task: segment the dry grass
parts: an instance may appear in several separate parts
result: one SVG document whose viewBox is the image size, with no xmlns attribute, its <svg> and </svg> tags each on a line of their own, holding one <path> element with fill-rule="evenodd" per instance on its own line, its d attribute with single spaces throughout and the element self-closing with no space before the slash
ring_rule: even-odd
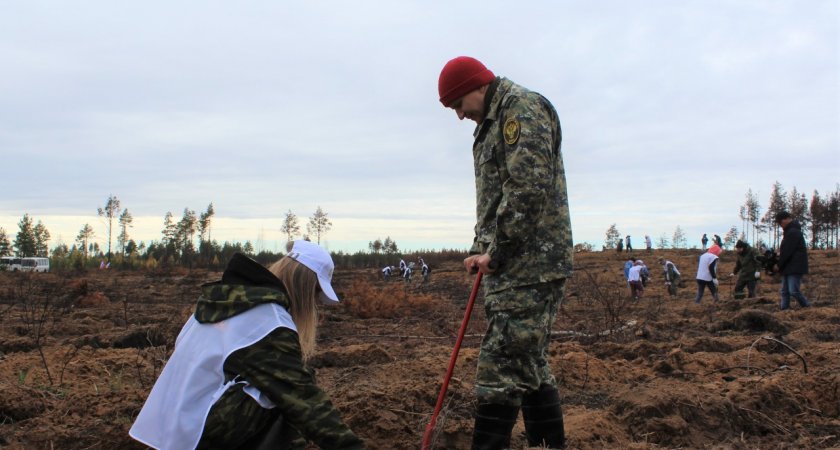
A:
<svg viewBox="0 0 840 450">
<path fill-rule="evenodd" d="M 342 303 L 348 312 L 359 318 L 397 318 L 415 316 L 433 311 L 437 302 L 431 295 L 411 291 L 400 283 L 393 283 L 382 286 L 378 286 L 365 279 L 355 279 L 345 291 L 345 298 Z"/>
</svg>

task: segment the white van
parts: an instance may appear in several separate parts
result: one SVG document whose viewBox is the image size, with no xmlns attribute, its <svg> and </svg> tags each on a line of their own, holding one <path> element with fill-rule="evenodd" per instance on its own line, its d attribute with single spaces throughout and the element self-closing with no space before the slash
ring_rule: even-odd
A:
<svg viewBox="0 0 840 450">
<path fill-rule="evenodd" d="M 48 258 L 40 257 L 25 257 L 20 259 L 20 271 L 39 272 L 49 272 L 50 265 Z"/>
<path fill-rule="evenodd" d="M 15 258 L 10 256 L 3 256 L 5 257 L 0 257 L 0 271 L 12 271 L 11 266 Z"/>
<path fill-rule="evenodd" d="M 0 266 L 4 270 L 14 272 L 21 270 L 22 266 L 22 258 L 14 257 L 2 257 L 2 262 L 0 262 Z"/>
</svg>

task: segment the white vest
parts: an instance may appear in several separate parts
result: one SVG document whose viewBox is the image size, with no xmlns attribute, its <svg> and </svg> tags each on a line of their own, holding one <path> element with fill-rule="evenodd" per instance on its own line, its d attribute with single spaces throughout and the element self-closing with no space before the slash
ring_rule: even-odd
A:
<svg viewBox="0 0 840 450">
<path fill-rule="evenodd" d="M 712 281 L 713 279 L 711 272 L 709 268 L 714 261 L 718 259 L 718 257 L 712 253 L 706 252 L 700 256 L 698 266 L 698 270 L 697 274 L 696 279 L 701 280 L 708 281 Z"/>
<path fill-rule="evenodd" d="M 263 407 L 273 408 L 274 404 L 247 382 L 234 380 L 224 383 L 223 363 L 231 353 L 258 342 L 276 328 L 281 327 L 297 331 L 290 315 L 282 306 L 275 304 L 262 304 L 219 323 L 201 324 L 193 316 L 186 322 L 177 339 L 174 352 L 166 364 L 129 432 L 130 436 L 148 446 L 158 449 L 194 449 L 199 442 L 208 413 L 213 405 L 229 387 L 237 383 L 246 383 L 245 391 Z"/>
<path fill-rule="evenodd" d="M 628 273 L 628 281 L 641 281 L 641 274 L 642 266 L 640 265 L 633 265 L 635 266 L 631 267 Z"/>
</svg>

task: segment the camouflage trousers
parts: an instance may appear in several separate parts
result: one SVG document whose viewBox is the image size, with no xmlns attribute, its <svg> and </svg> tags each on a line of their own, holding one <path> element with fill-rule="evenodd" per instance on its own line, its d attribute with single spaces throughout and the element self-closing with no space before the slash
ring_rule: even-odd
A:
<svg viewBox="0 0 840 450">
<path fill-rule="evenodd" d="M 271 447 L 284 450 L 289 449 L 302 449 L 306 447 L 306 440 L 302 438 L 296 429 L 283 420 L 282 416 L 277 409 L 266 409 L 262 407 L 242 389 L 243 384 L 236 384 L 227 390 L 212 407 L 208 414 L 200 441 L 196 448 L 202 450 L 249 448 L 257 447 L 259 443 L 265 442 L 268 437 L 272 442 Z M 280 429 L 274 429 L 278 425 Z"/>
<path fill-rule="evenodd" d="M 543 385 L 556 386 L 556 381 L 548 365 L 547 356 L 552 327 L 564 293 L 565 279 L 551 282 L 513 288 L 485 295 L 485 312 L 489 324 L 480 347 L 475 386 L 479 403 L 490 403 L 514 406 L 520 406 L 523 394 L 536 391 Z"/>
</svg>

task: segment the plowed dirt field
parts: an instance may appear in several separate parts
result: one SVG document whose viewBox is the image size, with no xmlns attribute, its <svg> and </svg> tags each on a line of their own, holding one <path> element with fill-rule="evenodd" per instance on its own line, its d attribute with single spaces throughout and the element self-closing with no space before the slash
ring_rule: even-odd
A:
<svg viewBox="0 0 840 450">
<path fill-rule="evenodd" d="M 810 252 L 811 271 L 802 288 L 814 307 L 778 311 L 778 282 L 766 276 L 760 283 L 758 298 L 739 300 L 732 299 L 734 252 L 722 254 L 721 302 L 713 303 L 708 292 L 700 305 L 692 304 L 698 250 L 665 251 L 633 253 L 646 261 L 653 275 L 642 300 L 631 300 L 621 270 L 627 254 L 597 252 L 576 254 L 574 277 L 566 285 L 566 299 L 555 323 L 550 362 L 560 383 L 569 448 L 816 449 L 840 447 L 840 258 L 836 252 Z M 202 270 L 145 272 L 112 270 L 70 274 L 0 274 L 0 447 L 14 449 L 143 449 L 126 434 L 171 350 L 177 333 L 190 313 L 202 283 L 217 279 L 221 273 Z M 335 288 L 345 301 L 322 309 L 317 354 L 309 363 L 345 419 L 372 449 L 417 449 L 434 407 L 473 280 L 456 261 L 440 262 L 425 285 L 417 275 L 409 286 L 399 280 L 381 281 L 378 269 L 336 269 Z M 472 388 L 479 342 L 485 325 L 482 300 L 479 296 L 436 429 L 434 448 L 467 449 L 470 444 L 474 398 Z M 686 282 L 675 299 L 666 295 L 656 258 L 662 256 L 675 261 Z M 526 448 L 521 420 L 514 429 L 513 448 Z"/>
</svg>

